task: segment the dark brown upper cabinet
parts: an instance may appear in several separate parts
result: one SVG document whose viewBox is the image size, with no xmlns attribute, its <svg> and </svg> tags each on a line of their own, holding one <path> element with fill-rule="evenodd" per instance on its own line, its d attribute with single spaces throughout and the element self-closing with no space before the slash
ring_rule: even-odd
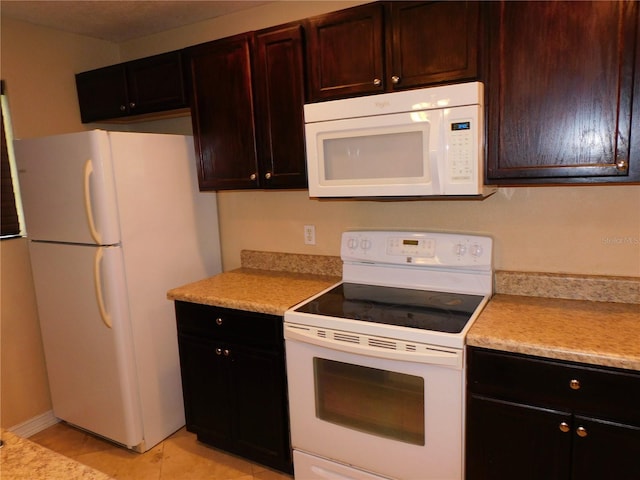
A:
<svg viewBox="0 0 640 480">
<path fill-rule="evenodd" d="M 552 2 L 489 2 L 487 23 L 489 58 L 486 83 L 487 107 L 487 183 L 511 185 L 537 184 L 634 182 L 640 180 L 640 140 L 638 135 L 640 116 L 638 78 L 640 67 L 638 48 L 638 3 L 625 1 L 613 2 L 575 2 L 556 1 Z"/>
<path fill-rule="evenodd" d="M 308 41 L 307 50 L 309 102 L 415 88 L 434 84 L 476 79 L 478 75 L 479 7 L 478 2 L 380 2 L 352 8 L 307 19 Z"/>
<path fill-rule="evenodd" d="M 307 188 L 304 131 L 304 111 L 305 87 L 303 37 L 302 25 L 288 25 L 256 32 L 255 40 L 254 84 L 255 90 L 255 117 L 258 142 L 258 155 L 260 178 L 258 185 L 267 188 Z"/>
<path fill-rule="evenodd" d="M 200 190 L 212 190 L 266 188 L 304 188 L 306 184 L 303 111 L 304 97 L 304 67 L 302 55 L 302 29 L 295 25 L 287 25 L 254 33 L 250 32 L 192 47 L 188 51 L 192 88 L 192 120 L 196 148 Z"/>
<path fill-rule="evenodd" d="M 176 51 L 76 74 L 76 83 L 81 115 L 82 123 L 109 120 L 188 108 L 182 64 L 182 52 Z"/>
<path fill-rule="evenodd" d="M 253 91 L 251 81 L 251 37 L 248 33 L 235 36 L 195 46 L 188 50 L 191 79 L 191 95 L 192 122 L 197 160 L 199 185 L 201 190 L 209 190 L 243 188 L 254 188 L 257 184 L 257 165 L 253 102 Z"/>
</svg>

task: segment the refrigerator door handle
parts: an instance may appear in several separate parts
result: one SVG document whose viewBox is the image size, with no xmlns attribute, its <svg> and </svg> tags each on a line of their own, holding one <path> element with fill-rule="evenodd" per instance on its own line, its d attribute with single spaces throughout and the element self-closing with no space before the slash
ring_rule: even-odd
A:
<svg viewBox="0 0 640 480">
<path fill-rule="evenodd" d="M 101 237 L 95 226 L 91 201 L 91 196 L 90 181 L 93 171 L 92 160 L 88 159 L 85 163 L 84 170 L 84 203 L 86 215 L 91 236 L 97 244 L 101 244 Z"/>
<path fill-rule="evenodd" d="M 112 324 L 110 316 L 106 310 L 104 303 L 102 292 L 101 271 L 100 269 L 103 255 L 102 248 L 97 248 L 94 261 L 94 284 L 96 297 L 99 311 L 102 321 L 108 328 L 112 328 Z"/>
</svg>

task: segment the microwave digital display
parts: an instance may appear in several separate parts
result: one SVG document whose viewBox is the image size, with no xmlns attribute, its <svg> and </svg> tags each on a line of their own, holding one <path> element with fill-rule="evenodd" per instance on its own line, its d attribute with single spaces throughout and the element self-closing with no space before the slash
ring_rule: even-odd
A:
<svg viewBox="0 0 640 480">
<path fill-rule="evenodd" d="M 452 123 L 451 126 L 451 130 L 454 131 L 464 130 L 468 130 L 471 128 L 469 120 L 465 122 L 460 122 Z"/>
</svg>

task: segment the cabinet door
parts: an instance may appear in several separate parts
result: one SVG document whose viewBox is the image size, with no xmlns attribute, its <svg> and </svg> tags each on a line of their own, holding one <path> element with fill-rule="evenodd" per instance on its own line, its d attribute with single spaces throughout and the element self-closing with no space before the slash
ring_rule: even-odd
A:
<svg viewBox="0 0 640 480">
<path fill-rule="evenodd" d="M 471 395 L 468 400 L 467 416 L 466 465 L 466 480 L 514 480 L 567 480 L 570 474 L 571 436 L 569 428 L 571 424 L 571 414 L 567 412 L 540 408 Z"/>
<path fill-rule="evenodd" d="M 86 123 L 104 119 L 121 117 L 129 114 L 126 72 L 124 63 L 77 74 L 75 78 L 82 123 Z"/>
<path fill-rule="evenodd" d="M 184 85 L 182 62 L 182 54 L 178 52 L 171 52 L 166 54 L 158 55 L 126 63 L 130 114 L 140 114 L 187 107 L 187 100 Z"/>
<path fill-rule="evenodd" d="M 256 125 L 258 137 L 258 153 L 260 168 L 260 185 L 266 188 L 296 187 L 303 188 L 307 186 L 304 135 L 304 63 L 302 37 L 302 26 L 294 25 L 256 33 L 256 50 L 254 72 L 254 83 L 256 95 Z"/>
<path fill-rule="evenodd" d="M 616 182 L 640 180 L 640 169 L 629 164 L 631 124 L 632 93 L 637 67 L 634 54 L 638 19 L 638 2 L 491 2 L 488 23 L 490 56 L 487 85 L 488 103 L 488 133 L 487 178 L 489 183 L 499 184 Z"/>
<path fill-rule="evenodd" d="M 393 90 L 412 88 L 436 83 L 475 79 L 478 75 L 479 9 L 478 2 L 441 1 L 439 2 L 391 2 L 391 30 L 387 47 L 389 69 L 386 80 Z"/>
<path fill-rule="evenodd" d="M 180 363 L 184 397 L 186 422 L 188 430 L 204 436 L 211 442 L 217 445 L 225 445 L 231 436 L 231 414 L 230 391 L 228 377 L 228 370 L 222 355 L 215 352 L 223 347 L 212 342 L 185 335 L 179 335 L 179 341 Z"/>
<path fill-rule="evenodd" d="M 609 422 L 586 417 L 576 416 L 573 425 L 573 469 L 571 478 L 583 480 L 599 480 L 607 478 L 619 480 L 636 480 L 640 478 L 640 462 L 638 456 L 640 452 L 640 427 Z"/>
<path fill-rule="evenodd" d="M 291 454 L 289 440 L 288 415 L 286 396 L 286 386 L 284 378 L 284 355 L 274 351 L 263 350 L 234 345 L 229 356 L 231 372 L 234 388 L 232 401 L 234 406 L 233 427 L 233 438 L 239 452 L 245 452 L 254 459 L 278 469 L 291 472 Z"/>
<path fill-rule="evenodd" d="M 384 4 L 374 3 L 337 12 L 309 19 L 307 30 L 308 35 L 307 56 L 309 80 L 309 101 L 317 101 L 361 94 L 380 93 L 384 92 L 384 35 L 383 26 Z"/>
<path fill-rule="evenodd" d="M 192 121 L 197 156 L 198 177 L 201 190 L 213 190 L 254 188 L 257 184 L 257 167 L 254 124 L 253 93 L 251 80 L 250 35 L 242 34 L 236 36 L 192 47 L 188 51 L 192 87 L 191 92 Z"/>
</svg>

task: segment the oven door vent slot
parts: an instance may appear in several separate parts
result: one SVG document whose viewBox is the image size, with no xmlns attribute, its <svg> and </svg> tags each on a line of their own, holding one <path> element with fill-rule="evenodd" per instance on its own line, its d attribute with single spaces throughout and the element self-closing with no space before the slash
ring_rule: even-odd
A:
<svg viewBox="0 0 640 480">
<path fill-rule="evenodd" d="M 416 352 L 417 350 L 417 346 L 413 344 L 406 344 L 406 351 L 412 352 Z"/>
<path fill-rule="evenodd" d="M 324 330 L 320 330 L 319 328 L 316 332 L 316 335 L 321 338 L 327 338 L 327 332 Z"/>
<path fill-rule="evenodd" d="M 369 337 L 368 342 L 368 346 L 379 348 L 391 350 L 398 350 L 396 341 L 385 340 L 378 338 Z"/>
<path fill-rule="evenodd" d="M 333 339 L 337 341 L 352 343 L 359 344 L 360 342 L 360 337 L 357 335 L 353 335 L 346 333 L 338 332 L 334 332 L 333 335 Z"/>
</svg>

